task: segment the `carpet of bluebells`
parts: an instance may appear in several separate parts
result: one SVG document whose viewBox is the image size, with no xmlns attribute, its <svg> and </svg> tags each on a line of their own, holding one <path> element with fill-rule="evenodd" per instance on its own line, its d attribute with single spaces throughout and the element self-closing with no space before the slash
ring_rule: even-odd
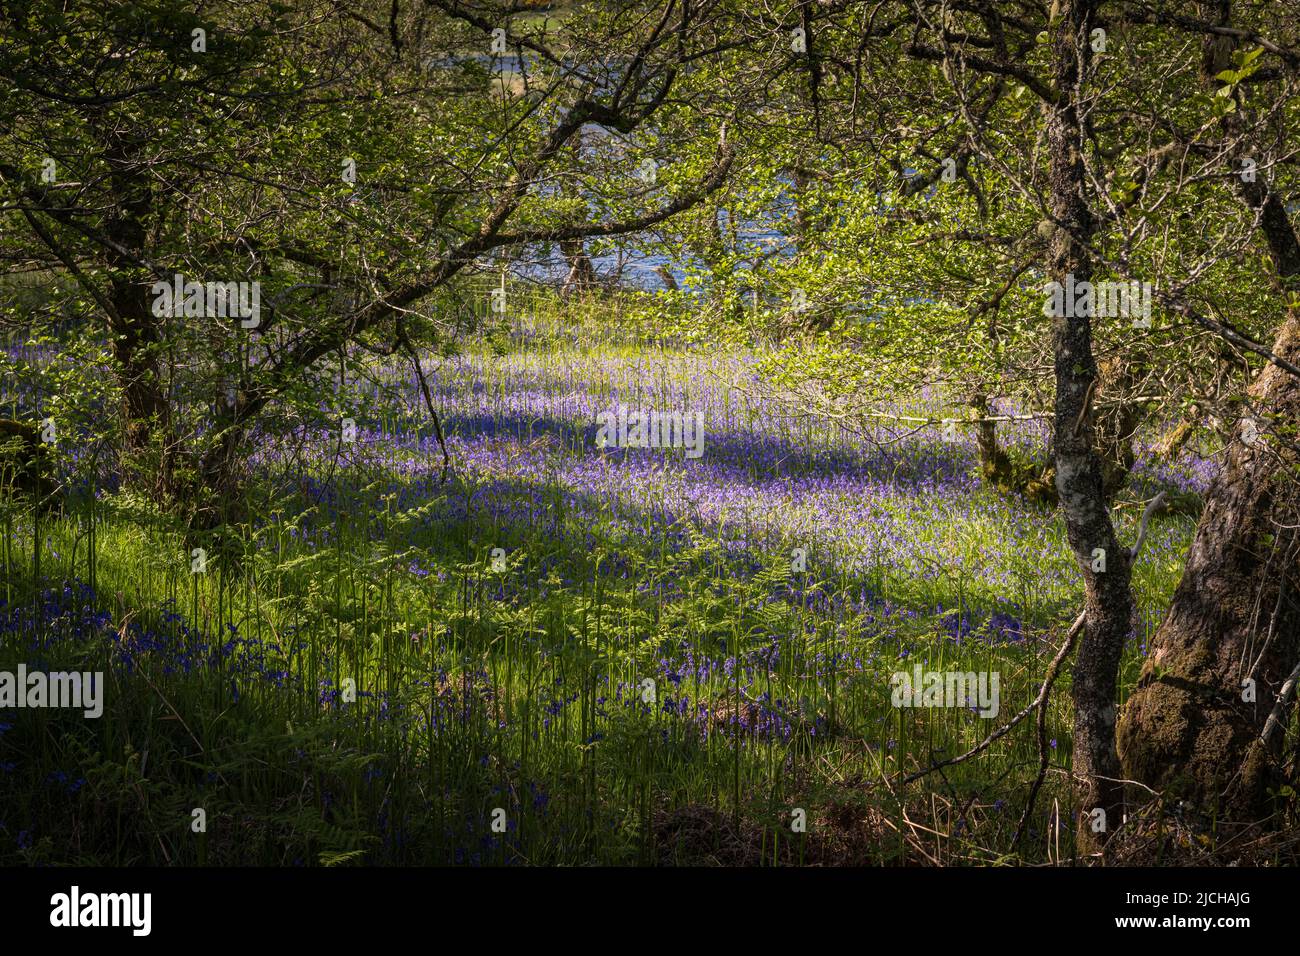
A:
<svg viewBox="0 0 1300 956">
<path fill-rule="evenodd" d="M 890 674 L 913 668 L 1000 672 L 1003 720 L 1029 702 L 1082 592 L 1058 513 L 983 488 L 972 435 L 945 442 L 937 428 L 879 444 L 757 396 L 750 357 L 571 343 L 540 333 L 513 350 L 472 349 L 428 364 L 453 469 L 442 475 L 442 456 L 410 366 L 378 367 L 321 403 L 318 418 L 256 440 L 248 524 L 199 537 L 115 486 L 87 445 L 71 442 L 62 460 L 71 493 L 62 516 L 39 521 L 20 505 L 5 505 L 0 665 L 105 672 L 106 714 L 97 722 L 63 711 L 0 710 L 0 862 L 319 864 L 410 863 L 894 862 L 910 852 L 898 820 L 923 818 L 953 862 L 998 859 L 1038 763 L 1029 725 L 937 780 L 899 789 L 886 781 L 978 743 L 998 724 L 969 707 L 907 710 L 891 706 Z M 1127 687 L 1176 583 L 1193 520 L 1168 515 L 1153 522 L 1134 581 L 1140 609 L 1123 669 Z M 703 415 L 705 453 L 596 446 L 596 414 L 619 407 Z M 1127 504 L 1115 510 L 1123 538 L 1133 540 L 1141 501 L 1161 488 L 1201 493 L 1213 475 L 1212 459 L 1157 461 L 1141 441 Z M 61 360 L 48 350 L 10 348 L 4 407 L 39 408 L 32 370 Z M 1068 677 L 1050 713 L 1054 768 L 1069 767 Z M 1024 854 L 1041 853 L 1049 827 L 1069 828 L 1040 797 Z M 1042 454 L 1042 423 L 1003 425 L 1000 440 Z M 899 410 L 943 414 L 939 398 L 900 400 Z M 807 833 L 790 830 L 793 808 L 807 808 Z M 203 573 L 192 573 L 192 548 L 209 553 Z M 341 440 L 342 419 L 356 422 L 355 442 Z"/>
</svg>

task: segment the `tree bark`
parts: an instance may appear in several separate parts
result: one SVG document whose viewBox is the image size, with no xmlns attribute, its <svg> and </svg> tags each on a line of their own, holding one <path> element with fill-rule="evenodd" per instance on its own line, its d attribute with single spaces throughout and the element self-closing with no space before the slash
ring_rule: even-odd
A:
<svg viewBox="0 0 1300 956">
<path fill-rule="evenodd" d="M 1118 544 L 1105 502 L 1101 461 L 1096 449 L 1092 406 L 1098 375 L 1092 344 L 1091 317 L 1064 308 L 1065 315 L 1053 317 L 1053 344 L 1056 387 L 1054 426 L 1056 481 L 1069 543 L 1080 564 L 1085 584 L 1085 630 L 1080 642 L 1073 680 L 1074 709 L 1073 768 L 1079 817 L 1079 847 L 1085 853 L 1098 851 L 1124 816 L 1124 794 L 1115 742 L 1115 725 L 1118 665 L 1132 622 L 1129 552 Z M 1071 273 L 1076 283 L 1092 280 L 1092 261 L 1086 247 L 1097 225 L 1085 195 L 1084 133 L 1080 91 L 1091 54 L 1088 40 L 1095 19 L 1095 0 L 1062 0 L 1052 31 L 1057 101 L 1048 107 L 1049 185 L 1053 226 L 1048 253 L 1048 276 L 1064 285 Z"/>
<path fill-rule="evenodd" d="M 1138 366 L 1125 355 L 1116 355 L 1109 362 L 1103 363 L 1100 390 L 1107 399 L 1121 403 L 1108 408 L 1099 418 L 1097 425 L 1098 450 L 1102 459 L 1104 495 L 1111 502 L 1127 484 L 1129 476 L 1135 463 L 1134 438 L 1143 418 L 1143 408 L 1130 400 L 1139 381 Z"/>
<path fill-rule="evenodd" d="M 222 523 L 235 523 L 247 518 L 241 496 L 244 486 L 246 462 L 245 451 L 247 428 L 243 421 L 231 417 L 220 420 L 218 426 L 221 430 L 214 443 L 198 462 L 199 482 L 193 509 L 192 526 L 208 529 Z"/>
<path fill-rule="evenodd" d="M 1239 820 L 1258 820 L 1268 812 L 1268 788 L 1279 777 L 1281 734 L 1264 730 L 1273 709 L 1289 706 L 1277 698 L 1300 656 L 1300 378 L 1270 363 L 1247 390 L 1246 412 L 1229 444 L 1223 469 L 1210 487 L 1182 577 L 1124 716 L 1119 740 L 1126 773 L 1153 788 Z M 1300 290 L 1300 244 L 1283 203 L 1261 174 L 1253 183 L 1234 175 L 1239 198 L 1257 219 L 1279 291 L 1290 297 Z M 1272 349 L 1275 355 L 1294 363 L 1300 358 L 1300 309 L 1290 306 Z M 1228 60 L 1232 47 L 1218 39 L 1206 42 L 1202 71 L 1208 81 Z M 1228 22 L 1230 5 L 1225 1 L 1205 5 L 1221 25 Z M 1225 135 L 1240 136 L 1242 123 L 1232 114 L 1224 123 Z M 1231 157 L 1232 172 L 1240 170 L 1239 157 Z"/>
<path fill-rule="evenodd" d="M 1297 478 L 1296 428 L 1300 420 L 1300 379 L 1270 364 L 1248 391 L 1251 406 L 1272 426 L 1249 444 L 1239 438 L 1232 440 L 1224 468 L 1207 493 L 1205 508 L 1168 614 L 1157 633 L 1137 687 L 1126 708 L 1119 740 L 1127 775 L 1207 809 L 1218 806 L 1239 819 L 1256 819 L 1267 810 L 1267 790 L 1277 771 L 1279 734 L 1266 744 L 1259 737 L 1281 687 L 1300 656 L 1300 482 Z M 1292 309 L 1272 350 L 1292 362 L 1300 357 L 1300 313 Z"/>
<path fill-rule="evenodd" d="M 152 189 L 147 172 L 136 165 L 135 154 L 140 144 L 114 137 L 105 143 L 104 155 L 108 164 L 115 205 L 105 224 L 105 234 L 110 241 L 106 253 L 109 285 L 108 298 L 113 308 L 109 320 L 116 374 L 120 388 L 123 435 L 123 480 L 170 498 L 175 495 L 175 446 L 171 434 L 171 408 L 162 383 L 159 356 L 163 335 L 159 319 L 153 316 L 149 289 L 155 277 L 146 273 L 137 257 L 143 256 L 146 245 L 146 218 L 152 210 Z"/>
<path fill-rule="evenodd" d="M 997 437 L 997 422 L 986 420 L 991 413 L 987 396 L 981 392 L 969 396 L 968 402 L 974 417 L 979 419 L 975 433 L 981 476 L 986 485 L 1004 495 L 1020 495 L 1038 505 L 1054 507 L 1058 504 L 1054 465 L 1031 460 L 1017 459 L 1000 446 Z"/>
</svg>

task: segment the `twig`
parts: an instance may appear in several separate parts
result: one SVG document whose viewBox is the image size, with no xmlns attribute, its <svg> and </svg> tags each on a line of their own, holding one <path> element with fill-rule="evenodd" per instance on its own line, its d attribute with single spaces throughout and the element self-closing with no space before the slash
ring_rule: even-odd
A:
<svg viewBox="0 0 1300 956">
<path fill-rule="evenodd" d="M 943 768 L 961 763 L 979 754 L 1015 727 L 1037 707 L 1042 695 L 1042 691 L 1037 699 L 1022 710 L 1006 724 L 994 731 L 983 741 L 962 755 L 937 762 L 926 768 L 907 775 L 898 782 L 903 785 L 911 783 Z M 1084 615 L 1080 614 L 1070 629 L 1065 642 L 1053 663 L 1057 668 L 1056 660 L 1063 660 L 1082 626 Z"/>
<path fill-rule="evenodd" d="M 1260 741 L 1266 748 L 1269 744 L 1271 738 L 1281 725 L 1281 717 L 1300 678 L 1300 663 L 1297 663 L 1296 667 L 1292 670 L 1281 688 L 1274 706 L 1271 711 L 1260 734 Z"/>
<path fill-rule="evenodd" d="M 451 464 L 439 418 L 431 400 L 431 396 L 418 355 L 406 333 L 403 321 L 399 315 L 396 322 L 397 335 L 400 343 L 413 364 L 426 406 L 431 416 L 436 438 L 443 455 L 443 465 L 440 475 L 440 483 L 445 483 L 451 468 Z"/>
<path fill-rule="evenodd" d="M 1140 520 L 1139 531 L 1135 544 L 1130 550 L 1130 561 L 1136 560 L 1144 544 L 1150 518 L 1163 502 L 1166 496 L 1165 492 L 1161 491 L 1149 502 Z"/>
<path fill-rule="evenodd" d="M 1038 707 L 1037 728 L 1039 759 L 1039 770 L 1033 785 L 1023 814 L 1019 822 L 1011 846 L 1017 846 L 1032 813 L 1038 794 L 1045 779 L 1049 763 L 1046 723 L 1047 705 L 1051 688 L 1058 676 L 1061 664 L 1072 648 L 1075 640 L 1084 627 L 1087 611 L 1080 613 L 1071 628 L 1066 641 L 1049 669 L 1047 678 L 1034 705 Z M 1162 490 L 1148 503 L 1140 521 L 1137 539 L 1130 551 L 1130 561 L 1135 561 L 1144 544 L 1150 518 L 1163 502 L 1165 494 Z"/>
<path fill-rule="evenodd" d="M 1039 694 L 1029 708 L 1038 710 L 1036 719 L 1039 757 L 1039 770 L 1033 785 L 1023 814 L 1019 822 L 1011 844 L 1013 849 L 1018 843 L 1030 817 L 1039 791 L 1045 778 L 1049 761 L 1047 750 L 1046 725 L 1047 704 L 1051 689 L 1057 678 L 1064 660 L 1072 651 L 1079 634 L 1083 631 L 1086 620 L 1086 611 L 1079 614 L 1067 633 L 1066 638 L 1050 665 Z"/>
</svg>

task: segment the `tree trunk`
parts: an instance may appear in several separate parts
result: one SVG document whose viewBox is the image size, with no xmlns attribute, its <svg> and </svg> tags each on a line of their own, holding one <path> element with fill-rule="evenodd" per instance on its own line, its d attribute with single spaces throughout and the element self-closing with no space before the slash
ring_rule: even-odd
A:
<svg viewBox="0 0 1300 956">
<path fill-rule="evenodd" d="M 244 484 L 246 423 L 237 408 L 228 418 L 219 419 L 217 428 L 221 429 L 212 446 L 200 460 L 198 468 L 200 483 L 193 509 L 192 523 L 195 527 L 209 529 L 223 523 L 236 523 L 246 518 L 242 495 Z"/>
<path fill-rule="evenodd" d="M 1056 388 L 1054 426 L 1056 481 L 1069 543 L 1080 564 L 1085 583 L 1085 630 L 1079 645 L 1073 680 L 1074 709 L 1073 766 L 1079 816 L 1079 847 L 1086 853 L 1103 847 L 1108 833 L 1124 818 L 1124 796 L 1114 739 L 1118 666 L 1132 620 L 1129 555 L 1117 542 L 1105 501 L 1101 462 L 1096 450 L 1092 406 L 1098 375 L 1092 344 L 1091 318 L 1068 308 L 1052 320 Z M 1075 282 L 1091 281 L 1092 265 L 1086 246 L 1096 227 L 1085 193 L 1083 117 L 1079 113 L 1083 75 L 1091 56 L 1088 40 L 1094 22 L 1095 0 L 1063 0 L 1053 29 L 1054 85 L 1061 100 L 1048 108 L 1049 185 L 1053 226 L 1048 254 L 1048 276 L 1064 285 L 1072 273 Z"/>
<path fill-rule="evenodd" d="M 590 257 L 586 252 L 583 239 L 561 241 L 560 247 L 570 268 L 563 285 L 561 294 L 568 295 L 575 292 L 581 294 L 588 291 L 595 282 L 595 272 Z"/>
<path fill-rule="evenodd" d="M 1252 443 L 1233 439 L 1223 470 L 1211 486 L 1181 580 L 1125 713 L 1119 741 L 1127 775 L 1208 809 L 1218 805 L 1240 819 L 1257 819 L 1266 810 L 1268 786 L 1276 768 L 1280 733 L 1265 744 L 1259 737 L 1283 684 L 1300 655 L 1300 480 L 1297 476 L 1296 429 L 1300 419 L 1300 379 L 1270 364 L 1247 393 L 1265 423 Z M 1300 312 L 1292 310 L 1272 351 L 1294 362 L 1300 358 Z"/>
<path fill-rule="evenodd" d="M 974 417 L 980 419 L 976 431 L 976 442 L 982 479 L 987 486 L 1005 495 L 1021 495 L 1036 504 L 1053 507 L 1058 504 L 1054 465 L 1026 459 L 1017 460 L 997 443 L 997 422 L 986 420 L 990 414 L 987 396 L 982 393 L 970 395 L 968 402 Z"/>
<path fill-rule="evenodd" d="M 979 458 L 981 474 L 985 480 L 995 483 L 999 487 L 1012 478 L 1012 464 L 1008 454 L 997 444 L 996 423 L 987 419 L 990 413 L 987 395 L 980 393 L 970 395 L 969 403 L 973 416 L 980 419 L 976 431 L 976 441 Z"/>
<path fill-rule="evenodd" d="M 163 390 L 157 351 L 161 343 L 151 314 L 145 314 L 143 287 L 114 279 L 111 297 L 119 317 L 110 322 L 117 379 L 120 389 L 124 439 L 124 459 L 122 471 L 124 480 L 150 490 L 170 494 L 174 492 L 174 448 L 168 438 L 170 431 L 170 408 Z M 162 442 L 155 448 L 156 439 Z"/>
<path fill-rule="evenodd" d="M 585 294 L 594 284 L 596 276 L 592 262 L 586 251 L 585 241 L 580 238 L 559 241 L 559 247 L 569 268 L 567 275 L 562 286 L 561 294 L 567 296 L 572 293 Z M 576 182 L 562 177 L 560 184 L 561 196 L 578 205 L 586 205 L 581 190 Z M 581 169 L 584 138 L 580 133 L 574 139 L 571 145 L 572 160 Z"/>
<path fill-rule="evenodd" d="M 1259 820 L 1267 811 L 1268 789 L 1279 771 L 1281 734 L 1267 723 L 1276 708 L 1282 717 L 1288 704 L 1277 699 L 1300 655 L 1300 378 L 1270 363 L 1247 391 L 1246 413 L 1230 443 L 1224 468 L 1211 486 L 1181 580 L 1125 712 L 1120 741 L 1126 773 L 1148 785 L 1207 809 L 1219 807 L 1238 820 Z M 1292 297 L 1300 286 L 1300 243 L 1280 198 L 1261 175 L 1253 182 L 1234 176 L 1239 196 L 1259 224 L 1280 293 Z M 1290 307 L 1271 351 L 1292 363 L 1300 359 L 1300 309 Z M 1205 46 L 1203 73 L 1208 78 L 1227 61 L 1232 47 L 1216 37 Z M 1229 20 L 1228 2 L 1205 5 L 1221 25 Z M 1224 125 L 1227 136 L 1239 137 L 1241 122 L 1231 113 Z M 1231 157 L 1231 169 L 1240 170 L 1240 157 Z"/>
<path fill-rule="evenodd" d="M 1139 367 L 1125 355 L 1118 354 L 1102 364 L 1101 392 L 1109 400 L 1123 402 L 1107 409 L 1098 417 L 1097 428 L 1098 450 L 1102 460 L 1104 494 L 1110 502 L 1126 485 L 1136 459 L 1133 443 L 1136 432 L 1142 421 L 1143 413 L 1140 406 L 1128 400 L 1139 383 Z"/>
<path fill-rule="evenodd" d="M 136 165 L 135 154 L 142 143 L 111 137 L 105 147 L 116 204 L 104 227 L 112 245 L 107 249 L 109 300 L 114 310 L 109 320 L 117 380 L 120 388 L 124 439 L 122 476 L 125 482 L 169 498 L 176 495 L 175 468 L 176 448 L 171 435 L 171 410 L 162 382 L 159 357 L 162 337 L 158 318 L 153 315 L 149 289 L 156 277 L 147 273 L 140 260 L 144 259 L 147 235 L 145 221 L 152 208 L 152 192 L 148 174 Z"/>
</svg>

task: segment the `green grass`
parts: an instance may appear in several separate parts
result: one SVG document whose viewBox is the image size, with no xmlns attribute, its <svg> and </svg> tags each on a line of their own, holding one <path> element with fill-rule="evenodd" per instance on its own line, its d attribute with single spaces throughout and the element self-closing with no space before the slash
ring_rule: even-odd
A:
<svg viewBox="0 0 1300 956">
<path fill-rule="evenodd" d="M 124 494 L 70 503 L 64 516 L 34 524 L 31 509 L 11 502 L 3 513 L 5 610 L 33 605 L 38 577 L 57 591 L 64 581 L 92 582 L 103 621 L 87 627 L 80 599 L 2 635 L 0 663 L 32 662 L 35 640 L 49 668 L 110 671 L 105 717 L 95 722 L 61 710 L 13 710 L 0 737 L 0 862 L 134 864 L 640 864 L 681 862 L 984 863 L 1069 857 L 1069 671 L 1059 680 L 1048 717 L 1053 767 L 1024 841 L 1010 845 L 1038 760 L 1031 720 L 973 760 L 903 787 L 896 776 L 967 749 L 1031 701 L 1079 595 L 1067 556 L 1052 565 L 1005 547 L 1012 533 L 994 498 L 982 491 L 940 523 L 917 523 L 906 500 L 883 502 L 933 559 L 934 575 L 845 551 L 819 554 L 809 575 L 793 573 L 781 529 L 757 528 L 759 567 L 740 569 L 709 527 L 632 522 L 612 504 L 594 514 L 567 511 L 557 465 L 516 489 L 520 499 L 540 504 L 541 519 L 504 527 L 484 511 L 445 519 L 449 499 L 483 493 L 495 475 L 462 461 L 461 480 L 399 509 L 403 454 L 311 466 L 343 496 L 342 508 L 318 507 L 299 493 L 257 500 L 255 512 L 278 518 L 261 530 L 224 528 L 220 537 L 189 537 L 148 502 Z M 890 706 L 889 675 L 922 659 L 927 670 L 999 671 L 1001 715 L 987 721 L 962 708 L 904 710 Z M 991 573 L 1020 607 L 1028 636 L 1016 644 L 950 639 L 938 607 L 971 609 L 977 618 L 997 609 Z M 1174 589 L 1191 521 L 1174 517 L 1155 525 L 1164 543 L 1134 577 L 1139 604 L 1157 617 Z M 640 350 L 609 341 L 567 351 L 545 334 L 530 348 L 552 370 Z M 737 732 L 727 721 L 766 693 L 790 734 Z M 248 641 L 187 672 L 175 658 L 236 636 Z M 1047 551 L 1065 552 L 1059 523 L 1045 514 L 1015 535 L 1040 535 Z M 833 600 L 867 589 L 891 608 L 848 609 Z M 685 672 L 685 655 L 698 662 L 742 658 L 733 671 Z M 348 680 L 361 692 L 354 701 L 322 704 L 321 695 Z M 1124 660 L 1124 683 L 1134 681 L 1140 655 L 1132 647 Z M 192 548 L 209 551 L 204 573 L 191 573 Z M 663 709 L 686 696 L 695 720 Z M 807 812 L 807 833 L 790 830 L 795 809 Z M 656 681 L 654 707 L 640 696 L 646 677 Z M 505 571 L 491 566 L 495 546 L 508 551 Z M 493 832 L 495 809 L 505 810 L 506 833 Z M 1048 824 L 1056 805 L 1064 818 L 1059 835 Z M 810 605 L 789 590 L 828 595 Z M 206 815 L 206 832 L 192 828 L 196 808 Z M 306 547 L 305 530 L 330 540 Z M 1131 541 L 1135 511 L 1122 518 Z"/>
</svg>

